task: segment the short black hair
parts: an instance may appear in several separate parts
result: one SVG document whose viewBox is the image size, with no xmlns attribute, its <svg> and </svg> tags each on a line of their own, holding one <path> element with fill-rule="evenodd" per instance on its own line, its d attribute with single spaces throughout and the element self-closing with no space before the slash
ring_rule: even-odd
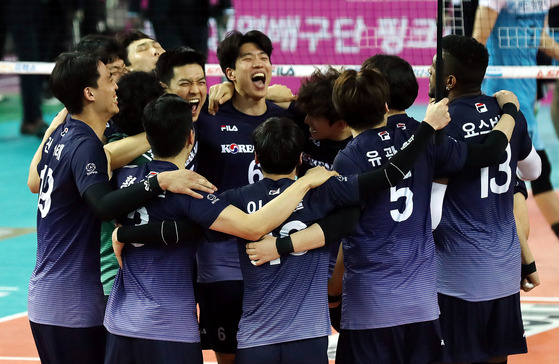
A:
<svg viewBox="0 0 559 364">
<path fill-rule="evenodd" d="M 447 35 L 442 40 L 442 45 L 444 64 L 444 76 L 455 75 L 458 84 L 461 89 L 480 89 L 489 61 L 489 55 L 485 46 L 473 38 L 459 35 Z"/>
<path fill-rule="evenodd" d="M 65 52 L 59 55 L 55 61 L 55 65 L 49 79 L 50 87 L 54 96 L 62 102 L 70 114 L 78 114 L 83 111 L 84 103 L 84 97 L 83 90 L 87 87 L 97 88 L 100 75 L 98 68 L 100 60 L 90 55 L 80 52 L 73 52 Z"/>
<path fill-rule="evenodd" d="M 378 54 L 367 59 L 362 65 L 361 69 L 368 69 L 377 70 L 387 78 L 390 90 L 390 96 L 388 104 L 390 109 L 403 111 L 409 108 L 413 103 L 417 97 L 419 88 L 412 66 L 404 59 L 394 55 Z"/>
<path fill-rule="evenodd" d="M 76 51 L 87 53 L 97 58 L 106 65 L 121 59 L 124 61 L 126 57 L 125 49 L 121 45 L 115 38 L 107 35 L 95 34 L 89 34 L 82 38 L 75 47 Z"/>
<path fill-rule="evenodd" d="M 386 111 L 385 106 L 389 97 L 389 85 L 384 76 L 378 72 L 373 70 L 366 69 L 359 72 L 352 70 L 345 70 L 335 82 L 333 92 L 333 102 L 338 113 L 350 128 L 360 130 L 375 127 L 383 121 Z"/>
<path fill-rule="evenodd" d="M 257 30 L 252 30 L 244 34 L 239 31 L 235 30 L 228 33 L 224 39 L 218 44 L 217 51 L 217 56 L 222 72 L 226 75 L 226 69 L 228 68 L 235 69 L 236 60 L 238 59 L 241 46 L 247 43 L 253 43 L 260 49 L 267 54 L 271 63 L 271 58 L 273 47 L 270 38 L 263 33 Z"/>
<path fill-rule="evenodd" d="M 171 94 L 165 94 L 147 104 L 144 110 L 143 117 L 143 125 L 146 132 L 146 137 L 152 148 L 154 155 L 161 158 L 168 158 L 176 156 L 181 152 L 184 147 L 192 129 L 192 108 L 187 102 L 177 95 Z"/>
<path fill-rule="evenodd" d="M 335 109 L 332 99 L 332 93 L 334 84 L 336 80 L 340 75 L 339 71 L 333 67 L 329 67 L 324 71 L 317 69 L 313 72 L 311 76 L 303 80 L 302 84 L 299 90 L 296 103 L 301 111 L 306 114 L 316 117 L 324 117 L 328 120 L 330 125 L 341 119 Z"/>
<path fill-rule="evenodd" d="M 158 80 L 168 85 L 174 76 L 174 68 L 177 67 L 190 64 L 199 64 L 205 74 L 206 56 L 203 54 L 189 47 L 178 47 L 169 50 L 161 54 L 155 66 L 155 73 Z"/>
<path fill-rule="evenodd" d="M 256 127 L 252 134 L 255 152 L 258 157 L 262 170 L 267 173 L 274 174 L 289 174 L 297 167 L 306 142 L 303 132 L 291 119 L 283 117 L 272 117 Z"/>
<path fill-rule="evenodd" d="M 130 66 L 130 62 L 128 58 L 128 52 L 127 47 L 133 42 L 142 39 L 153 39 L 139 30 L 132 29 L 133 30 L 123 31 L 116 34 L 116 40 L 120 43 L 123 48 L 125 54 L 124 61 L 126 66 Z"/>
<path fill-rule="evenodd" d="M 120 130 L 128 135 L 135 135 L 144 131 L 142 121 L 144 107 L 151 101 L 164 94 L 164 89 L 156 79 L 152 72 L 134 71 L 124 75 L 119 79 L 117 92 L 119 112 L 112 117 L 113 122 L 118 126 Z"/>
</svg>

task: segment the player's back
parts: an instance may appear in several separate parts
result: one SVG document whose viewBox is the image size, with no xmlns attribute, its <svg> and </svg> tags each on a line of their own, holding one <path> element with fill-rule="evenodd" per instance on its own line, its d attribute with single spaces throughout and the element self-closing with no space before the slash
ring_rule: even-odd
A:
<svg viewBox="0 0 559 364">
<path fill-rule="evenodd" d="M 200 342 L 193 285 L 195 265 L 195 256 L 198 240 L 184 241 L 168 246 L 133 245 L 128 243 L 123 250 L 123 268 L 118 271 L 107 307 L 105 325 L 110 332 L 118 335 L 158 340 L 186 342 Z M 120 222 L 124 225 L 136 225 L 156 221 L 189 219 L 207 228 L 213 223 L 226 204 L 215 196 L 202 193 L 204 199 L 196 199 L 186 195 L 176 194 L 165 191 L 135 211 L 129 214 Z M 156 160 L 140 166 L 129 166 L 116 171 L 114 178 L 120 189 L 136 182 L 140 183 L 148 177 L 164 171 L 174 170 L 178 168 L 168 162 Z"/>
<path fill-rule="evenodd" d="M 243 348 L 325 336 L 331 333 L 328 312 L 327 288 L 329 249 L 321 248 L 285 256 L 259 267 L 253 266 L 245 253 L 244 242 L 239 243 L 239 257 L 243 274 L 244 284 L 243 315 L 240 322 L 238 336 L 239 348 Z M 327 181 L 324 185 L 309 191 L 290 217 L 279 227 L 273 231 L 273 236 L 284 236 L 307 227 L 324 216 L 338 206 L 359 203 L 357 176 L 344 177 L 338 176 Z M 225 194 L 228 201 L 248 213 L 254 212 L 278 195 L 294 182 L 290 179 L 281 179 L 276 181 L 267 178 L 238 190 L 230 190 Z"/>
<path fill-rule="evenodd" d="M 41 180 L 37 217 L 37 262 L 31 277 L 29 288 L 29 317 L 33 322 L 60 326 L 77 327 L 99 326 L 102 322 L 103 312 L 103 293 L 100 281 L 100 220 L 82 197 L 83 193 L 95 183 L 108 182 L 107 163 L 102 144 L 91 128 L 84 123 L 68 116 L 65 122 L 54 131 L 44 147 L 42 157 L 37 167 Z"/>
<path fill-rule="evenodd" d="M 441 222 L 434 233 L 437 244 L 437 254 L 439 270 L 439 292 L 471 301 L 487 300 L 507 296 L 518 292 L 518 280 L 520 276 L 520 250 L 513 213 L 514 184 L 517 161 L 527 157 L 532 147 L 528 136 L 526 122 L 523 116 L 519 113 L 511 140 L 499 164 L 490 167 L 465 169 L 451 176 L 445 197 Z M 473 97 L 466 97 L 453 100 L 449 107 L 452 120 L 446 129 L 448 134 L 457 139 L 470 143 L 481 143 L 499 120 L 501 111 L 495 99 L 484 95 Z"/>
<path fill-rule="evenodd" d="M 438 316 L 438 308 L 436 300 L 434 242 L 431 234 L 430 203 L 431 185 L 436 168 L 440 170 L 457 168 L 464 162 L 465 152 L 463 147 L 448 140 L 441 151 L 431 142 L 403 180 L 399 184 L 368 199 L 355 232 L 343 240 L 345 273 L 344 278 L 344 313 L 342 317 L 342 328 L 359 330 L 400 325 L 414 322 L 435 320 Z M 379 168 L 408 140 L 419 123 L 404 115 L 389 118 L 388 126 L 365 131 L 354 138 L 335 160 L 334 168 L 341 174 L 358 173 Z"/>
</svg>

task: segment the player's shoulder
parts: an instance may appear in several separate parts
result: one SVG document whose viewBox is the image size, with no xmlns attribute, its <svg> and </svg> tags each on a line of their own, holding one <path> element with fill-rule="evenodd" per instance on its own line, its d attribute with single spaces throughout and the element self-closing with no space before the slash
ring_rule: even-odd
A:
<svg viewBox="0 0 559 364">
<path fill-rule="evenodd" d="M 275 116 L 293 118 L 297 115 L 293 112 L 293 110 L 283 108 L 283 107 L 279 106 L 273 102 L 268 100 L 266 100 L 267 112 L 265 113 L 269 116 Z"/>
</svg>

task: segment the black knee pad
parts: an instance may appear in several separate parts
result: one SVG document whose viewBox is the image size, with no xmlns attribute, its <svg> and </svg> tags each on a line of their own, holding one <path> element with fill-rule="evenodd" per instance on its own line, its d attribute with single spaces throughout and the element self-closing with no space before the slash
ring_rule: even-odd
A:
<svg viewBox="0 0 559 364">
<path fill-rule="evenodd" d="M 551 166 L 547 155 L 544 149 L 537 152 L 541 159 L 542 167 L 542 171 L 540 176 L 535 180 L 531 182 L 532 192 L 535 197 L 538 194 L 550 191 L 553 191 L 553 187 L 551 183 Z"/>
</svg>

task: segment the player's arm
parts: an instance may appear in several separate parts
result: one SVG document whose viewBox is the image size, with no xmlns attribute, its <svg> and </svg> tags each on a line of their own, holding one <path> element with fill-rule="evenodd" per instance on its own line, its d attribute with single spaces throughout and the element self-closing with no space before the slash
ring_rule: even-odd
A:
<svg viewBox="0 0 559 364">
<path fill-rule="evenodd" d="M 271 231 L 288 218 L 298 205 L 306 193 L 312 188 L 317 187 L 336 174 L 335 172 L 329 171 L 322 167 L 315 167 L 307 172 L 304 176 L 298 179 L 290 186 L 278 196 L 267 203 L 257 211 L 251 214 L 248 214 L 231 205 L 225 208 L 210 227 L 211 230 L 219 231 L 240 237 L 249 240 L 255 240 Z"/>
<path fill-rule="evenodd" d="M 517 166 L 517 177 L 523 181 L 532 181 L 536 179 L 540 176 L 542 169 L 542 165 L 541 158 L 533 146 L 528 156 L 522 160 L 518 161 Z"/>
<path fill-rule="evenodd" d="M 468 150 L 465 166 L 470 167 L 487 167 L 499 163 L 500 160 L 509 142 L 515 127 L 515 120 L 518 114 L 519 105 L 518 100 L 515 94 L 509 91 L 502 90 L 494 94 L 494 96 L 498 102 L 502 110 L 502 114 L 500 119 L 491 132 L 487 136 L 481 144 L 467 144 Z"/>
<path fill-rule="evenodd" d="M 150 149 L 150 146 L 147 140 L 145 132 L 143 132 L 136 135 L 127 137 L 107 144 L 104 147 L 105 152 L 110 170 L 115 170 L 128 164 L 136 158 Z"/>
<path fill-rule="evenodd" d="M 210 229 L 241 237 L 250 240 L 256 240 L 278 226 L 289 217 L 309 189 L 319 186 L 336 173 L 328 171 L 322 167 L 316 167 L 308 171 L 306 175 L 300 178 L 278 196 L 254 213 L 247 214 L 233 206 L 226 207 L 210 227 Z M 167 245 L 174 244 L 181 240 L 185 240 L 193 237 L 189 221 L 163 221 L 161 222 L 152 222 L 138 226 L 124 226 L 116 229 L 117 240 L 122 243 L 140 242 L 150 244 L 162 244 Z"/>
<path fill-rule="evenodd" d="M 422 152 L 425 145 L 429 143 L 435 131 L 444 128 L 450 120 L 448 112 L 448 99 L 446 98 L 436 103 L 431 103 L 428 107 L 425 118 L 413 135 L 404 145 L 404 147 L 379 169 L 360 174 L 358 178 L 358 186 L 361 201 L 383 189 L 397 185 L 411 169 L 414 163 Z M 317 224 L 286 237 L 274 238 L 265 237 L 260 241 L 246 244 L 246 251 L 254 265 L 260 265 L 292 252 L 298 252 L 321 247 L 331 242 L 338 241 L 343 237 L 351 232 L 357 223 L 359 216 L 359 207 L 342 212 L 349 214 L 343 217 L 334 213 Z"/>
<path fill-rule="evenodd" d="M 521 260 L 522 264 L 521 277 L 521 289 L 527 292 L 540 285 L 539 275 L 536 268 L 535 261 L 528 243 L 529 230 L 530 230 L 527 207 L 526 202 L 526 198 L 523 193 L 518 192 L 514 194 L 514 214 L 521 250 Z"/>
<path fill-rule="evenodd" d="M 479 5 L 476 12 L 475 17 L 472 37 L 482 44 L 486 45 L 488 39 L 493 29 L 499 13 L 495 10 L 489 7 L 485 6 Z"/>
<path fill-rule="evenodd" d="M 359 220 L 361 209 L 359 206 L 351 206 L 338 209 L 331 213 L 325 218 L 305 229 L 296 232 L 288 236 L 276 238 L 270 235 L 263 236 L 260 240 L 247 243 L 245 247 L 247 255 L 254 265 L 261 265 L 293 252 L 301 252 L 322 247 L 331 243 L 338 242 L 353 231 Z"/>
<path fill-rule="evenodd" d="M 137 183 L 121 189 L 114 190 L 108 181 L 94 184 L 85 190 L 83 196 L 89 205 L 100 219 L 106 221 L 116 218 L 133 210 L 141 206 L 150 199 L 166 190 L 170 192 L 193 195 L 192 189 L 193 185 L 189 179 L 192 175 L 192 171 L 184 170 L 170 171 L 162 172 L 153 177 L 147 179 L 142 183 Z M 205 184 L 203 180 L 195 183 L 196 189 L 210 193 L 215 192 L 215 186 Z"/>
<path fill-rule="evenodd" d="M 343 262 L 343 246 L 340 244 L 335 266 L 332 275 L 328 281 L 328 301 L 330 316 L 330 320 L 332 327 L 338 331 L 340 331 L 342 304 L 343 277 L 345 270 Z"/>
<path fill-rule="evenodd" d="M 57 115 L 53 120 L 46 131 L 41 143 L 35 153 L 30 164 L 27 183 L 28 187 L 32 193 L 39 193 L 40 189 L 40 177 L 37 170 L 37 167 L 41 159 L 44 146 L 50 137 L 52 133 L 58 126 L 64 122 L 68 113 L 66 108 L 63 108 Z"/>
<path fill-rule="evenodd" d="M 211 115 L 215 115 L 220 105 L 226 102 L 232 98 L 235 91 L 234 84 L 226 80 L 225 82 L 211 86 L 209 89 L 208 100 L 208 111 Z M 292 101 L 296 100 L 296 96 L 292 92 L 287 86 L 277 84 L 269 86 L 267 90 L 266 99 L 275 103 L 282 108 L 287 109 Z"/>
</svg>

